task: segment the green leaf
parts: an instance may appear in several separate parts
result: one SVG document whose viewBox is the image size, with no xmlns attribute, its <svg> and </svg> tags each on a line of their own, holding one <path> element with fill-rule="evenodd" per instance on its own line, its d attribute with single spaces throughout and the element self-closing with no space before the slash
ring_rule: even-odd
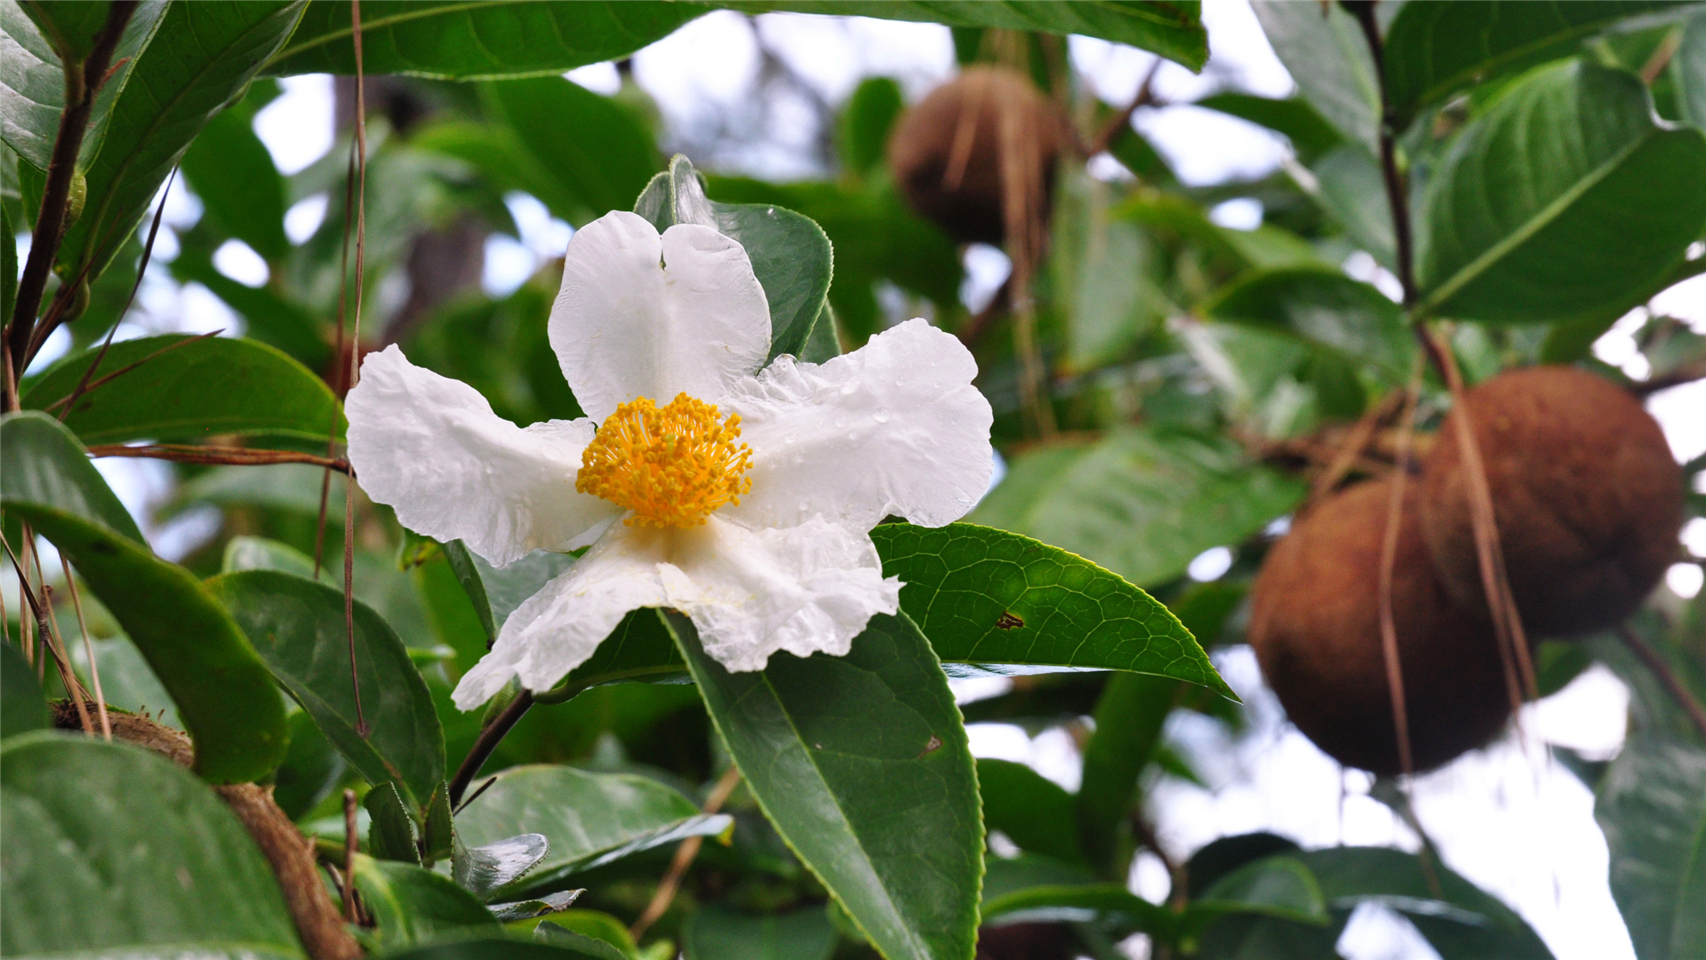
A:
<svg viewBox="0 0 1706 960">
<path fill-rule="evenodd" d="M 129 237 L 169 171 L 211 117 L 238 98 L 262 64 L 294 30 L 307 2 L 207 2 L 168 4 L 156 38 L 136 60 L 128 83 L 114 104 L 103 144 L 87 167 L 87 193 L 82 215 L 67 229 L 58 256 L 61 274 L 74 277 L 87 268 L 90 280 L 98 276 Z"/>
<path fill-rule="evenodd" d="M 290 739 L 289 753 L 274 774 L 274 798 L 287 817 L 297 820 L 309 813 L 340 785 L 348 768 L 341 755 L 337 753 L 305 711 L 296 711 L 289 717 Z M 103 665 L 103 676 L 111 704 L 111 675 Z"/>
<path fill-rule="evenodd" d="M 1686 25 L 1681 43 L 1672 58 L 1669 68 L 1673 78 L 1678 109 L 1683 120 L 1698 128 L 1706 129 L 1706 14 L 1697 14 Z"/>
<path fill-rule="evenodd" d="M 1110 925 L 1122 936 L 1137 932 L 1165 935 L 1175 926 L 1175 921 L 1167 909 L 1143 900 L 1118 883 L 1073 885 L 1041 885 L 1022 888 L 984 901 L 982 913 L 985 922 L 1000 920 L 1004 922 L 1047 921 L 1087 922 L 1100 921 Z"/>
<path fill-rule="evenodd" d="M 1082 863 L 1084 858 L 1073 823 L 1073 795 L 1024 764 L 980 757 L 976 762 L 985 828 L 990 831 L 999 830 L 1023 850 L 1052 857 L 1068 863 Z"/>
<path fill-rule="evenodd" d="M 615 2 L 523 2 L 519 0 L 492 0 L 421 2 L 417 0 L 371 0 L 362 6 L 364 68 L 368 74 L 398 73 L 443 79 L 469 80 L 558 75 L 576 67 L 623 57 L 667 35 L 710 9 L 698 4 Z M 355 73 L 350 5 L 336 0 L 317 0 L 309 4 L 299 29 L 266 66 L 266 72 L 283 75 L 326 72 L 344 74 Z"/>
<path fill-rule="evenodd" d="M 534 941 L 573 951 L 596 960 L 635 960 L 637 951 L 626 952 L 608 941 L 566 928 L 554 918 L 538 924 L 534 932 Z"/>
<path fill-rule="evenodd" d="M 831 280 L 832 256 L 829 240 L 818 225 L 803 215 L 772 205 L 723 203 L 707 199 L 702 182 L 687 158 L 678 155 L 670 161 L 669 170 L 654 177 L 634 204 L 634 211 L 647 219 L 661 231 L 679 223 L 696 223 L 714 228 L 742 243 L 766 295 L 772 320 L 771 359 L 782 354 L 800 354 L 823 307 Z"/>
<path fill-rule="evenodd" d="M 441 727 L 425 683 L 395 632 L 374 610 L 359 601 L 354 604 L 354 649 L 360 682 L 362 714 L 370 729 L 360 734 L 352 685 L 344 601 L 341 590 L 278 571 L 253 570 L 220 575 L 207 581 L 209 589 L 227 606 L 281 685 L 312 716 L 328 739 L 367 780 L 374 784 L 392 783 L 417 819 L 444 775 L 445 749 Z"/>
<path fill-rule="evenodd" d="M 1128 857 L 1120 834 L 1135 806 L 1139 777 L 1155 753 L 1166 717 L 1178 701 L 1181 690 L 1178 682 L 1160 677 L 1118 673 L 1109 679 L 1095 710 L 1095 731 L 1083 750 L 1083 778 L 1075 802 L 1075 821 L 1083 848 L 1103 875 L 1121 876 Z"/>
<path fill-rule="evenodd" d="M 1301 484 L 1267 468 L 1249 463 L 1241 448 L 1229 440 L 1142 428 L 1123 428 L 1095 442 L 1065 442 L 1014 458 L 1004 481 L 969 514 L 969 521 L 1020 533 L 1076 553 L 1140 586 L 1161 584 L 1182 574 L 1192 559 L 1210 547 L 1239 543 L 1294 507 L 1305 492 Z"/>
<path fill-rule="evenodd" d="M 18 3 L 6 0 L 0 3 L 0 140 L 38 171 L 47 170 L 66 98 L 60 56 Z M 127 84 L 139 54 L 147 47 L 161 23 L 167 7 L 165 0 L 147 0 L 138 4 L 113 55 L 109 75 L 97 94 L 78 159 L 79 169 L 86 168 L 101 147 L 110 118 L 113 103 Z M 105 3 L 67 4 L 38 2 L 31 5 L 37 12 L 74 8 L 101 12 L 93 27 L 98 30 L 105 17 Z M 33 208 L 26 215 L 33 219 L 36 212 Z"/>
<path fill-rule="evenodd" d="M 976 777 L 966 735 L 938 660 L 922 634 L 905 616 L 875 616 L 845 657 L 773 655 L 763 672 L 730 673 L 704 653 L 693 624 L 680 614 L 667 613 L 667 619 L 725 745 L 772 824 L 888 960 L 971 957 L 974 947 L 983 842 Z"/>
<path fill-rule="evenodd" d="M 892 77 L 866 77 L 856 88 L 843 109 L 839 122 L 837 146 L 842 165 L 846 170 L 864 176 L 882 162 L 891 128 L 905 106 L 899 84 Z"/>
<path fill-rule="evenodd" d="M 1360 144 L 1346 142 L 1330 150 L 1314 161 L 1311 170 L 1316 179 L 1315 197 L 1321 205 L 1344 229 L 1349 240 L 1372 255 L 1383 266 L 1393 270 L 1396 262 L 1396 243 L 1383 176 L 1375 158 Z"/>
<path fill-rule="evenodd" d="M 777 11 L 856 16 L 945 24 L 951 27 L 978 27 L 1090 36 L 1151 50 L 1194 70 L 1200 69 L 1207 60 L 1207 38 L 1200 21 L 1200 3 L 1183 0 L 1136 2 L 1129 0 L 1098 0 L 1071 2 L 1052 0 L 1013 0 L 999 4 L 964 0 L 760 0 L 753 2 L 728 2 L 716 4 L 750 13 Z"/>
<path fill-rule="evenodd" d="M 1698 906 L 1706 900 L 1706 748 L 1664 734 L 1637 734 L 1626 744 L 1603 777 L 1594 812 L 1610 850 L 1610 883 L 1640 960 L 1681 960 L 1706 955 L 1706 918 Z"/>
<path fill-rule="evenodd" d="M 379 859 L 357 854 L 354 863 L 355 884 L 377 924 L 377 939 L 382 948 L 392 949 L 463 936 L 493 935 L 502 931 L 498 921 L 483 904 L 449 878 L 415 865 Z"/>
<path fill-rule="evenodd" d="M 1331 922 L 1323 892 L 1313 873 L 1300 861 L 1284 855 L 1266 858 L 1249 864 L 1219 879 L 1189 906 L 1193 913 L 1219 914 L 1230 913 L 1255 913 L 1324 927 Z"/>
<path fill-rule="evenodd" d="M 454 840 L 453 814 L 448 797 L 448 784 L 441 782 L 434 790 L 428 802 L 421 832 L 421 856 L 429 867 L 434 861 L 450 858 L 453 854 Z"/>
<path fill-rule="evenodd" d="M 555 928 L 537 940 L 590 952 L 598 949 L 583 941 L 558 935 L 556 929 L 603 943 L 627 960 L 640 960 L 640 955 L 626 924 L 610 914 L 595 910 L 579 909 L 560 912 L 551 917 L 548 926 Z M 601 951 L 595 954 L 602 960 L 606 960 L 607 955 Z"/>
<path fill-rule="evenodd" d="M 1164 257 L 1148 233 L 1131 221 L 1108 216 L 1115 197 L 1111 186 L 1078 170 L 1059 177 L 1049 263 L 1058 305 L 1066 317 L 1068 346 L 1061 361 L 1067 372 L 1085 372 L 1123 359 L 1176 308 L 1160 287 Z"/>
<path fill-rule="evenodd" d="M 35 672 L 20 650 L 10 642 L 0 641 L 0 738 L 14 736 L 31 731 L 51 727 L 51 717 Z"/>
<path fill-rule="evenodd" d="M 282 435 L 324 441 L 333 429 L 341 437 L 345 421 L 335 396 L 318 376 L 279 350 L 252 340 L 211 336 L 144 360 L 153 353 L 192 338 L 175 334 L 114 342 L 90 382 L 143 360 L 142 364 L 78 398 L 64 423 L 86 443 L 115 443 L 142 439 L 161 440 L 198 439 L 224 433 Z M 71 394 L 100 348 L 95 348 L 63 359 L 41 375 L 21 399 L 25 409 L 44 409 Z"/>
<path fill-rule="evenodd" d="M 492 937 L 441 942 L 401 952 L 387 954 L 387 960 L 589 960 L 611 960 L 607 955 L 577 949 L 572 945 Z"/>
<path fill-rule="evenodd" d="M 1195 102 L 1196 106 L 1225 113 L 1278 132 L 1289 139 L 1301 162 L 1312 165 L 1319 157 L 1343 142 L 1344 137 L 1305 100 L 1297 98 L 1276 99 L 1229 91 L 1212 95 Z"/>
<path fill-rule="evenodd" d="M 781 915 L 752 915 L 740 913 L 712 904 L 700 908 L 690 918 L 684 930 L 682 948 L 688 960 L 828 960 L 836 946 L 837 934 L 824 909 L 808 907 Z"/>
<path fill-rule="evenodd" d="M 1296 82 L 1300 93 L 1325 119 L 1351 140 L 1377 154 L 1381 115 L 1380 86 L 1367 43 L 1356 20 L 1336 4 L 1322 5 L 1281 0 L 1258 0 L 1252 5 L 1271 45 Z"/>
<path fill-rule="evenodd" d="M 542 860 L 549 851 L 550 843 L 541 833 L 525 833 L 475 847 L 465 846 L 459 837 L 453 837 L 452 875 L 459 885 L 484 901 L 488 901 L 503 888 L 528 872 Z"/>
<path fill-rule="evenodd" d="M 1348 360 L 1375 364 L 1391 383 L 1407 382 L 1415 343 L 1404 320 L 1402 308 L 1371 285 L 1351 279 L 1341 271 L 1325 267 L 1290 267 L 1249 273 L 1200 306 L 1201 313 L 1208 318 L 1282 332 L 1333 351 Z"/>
<path fill-rule="evenodd" d="M 132 517 L 64 427 L 45 415 L 26 413 L 6 416 L 0 430 L 7 470 L 0 477 L 0 492 L 9 510 L 14 504 L 37 503 L 65 513 L 143 546 L 147 543 Z"/>
<path fill-rule="evenodd" d="M 871 531 L 887 575 L 902 579 L 901 610 L 920 627 L 943 662 L 1030 665 L 1122 670 L 1176 677 L 1232 696 L 1196 642 L 1164 605 L 1120 577 L 1080 557 L 1021 535 L 964 522 L 937 528 L 885 523 Z"/>
<path fill-rule="evenodd" d="M 112 4 L 108 2 L 93 2 L 73 4 L 46 3 L 41 0 L 19 0 L 19 4 L 45 36 L 59 57 L 77 64 L 88 57 L 108 17 Z"/>
<path fill-rule="evenodd" d="M 1577 51 L 1584 41 L 1626 18 L 1643 17 L 1682 5 L 1674 2 L 1645 2 L 1641 0 L 1494 0 L 1472 3 L 1420 3 L 1401 6 L 1387 31 L 1384 48 L 1384 66 L 1388 92 L 1401 129 L 1421 108 L 1440 102 L 1467 85 L 1488 83 L 1527 68 Z"/>
<path fill-rule="evenodd" d="M 277 263 L 290 254 L 291 246 L 282 226 L 287 205 L 285 184 L 266 148 L 254 131 L 248 111 L 229 110 L 212 116 L 182 157 L 182 172 L 196 196 L 202 201 L 206 213 L 224 232 L 248 245 L 269 263 Z"/>
<path fill-rule="evenodd" d="M 391 782 L 375 785 L 363 799 L 363 805 L 370 817 L 367 854 L 374 858 L 420 865 L 419 853 L 414 834 L 414 824 L 397 791 Z"/>
<path fill-rule="evenodd" d="M 195 744 L 195 770 L 213 783 L 256 780 L 278 765 L 287 748 L 284 708 L 264 665 L 232 619 L 210 592 L 184 568 L 158 560 L 141 541 L 134 525 L 66 428 L 42 414 L 25 412 L 0 419 L 0 459 L 9 465 L 0 477 L 0 505 L 10 515 L 26 521 L 64 552 L 141 652 L 171 696 Z"/>
<path fill-rule="evenodd" d="M 526 877 L 511 882 L 506 892 L 515 893 L 550 884 L 574 873 L 645 849 L 698 835 L 716 834 L 727 826 L 727 817 L 701 815 L 695 805 L 680 793 L 652 779 L 630 774 L 595 774 L 557 765 L 527 765 L 506 770 L 456 817 L 458 837 L 471 848 L 497 843 L 524 833 L 542 834 L 549 843 L 548 853 Z"/>
<path fill-rule="evenodd" d="M 482 87 L 487 105 L 506 122 L 509 131 L 526 154 L 530 176 L 526 178 L 557 215 L 579 225 L 613 210 L 627 208 L 663 166 L 652 133 L 627 105 L 592 92 L 560 76 L 493 82 Z"/>
<path fill-rule="evenodd" d="M 237 536 L 228 541 L 223 555 L 221 573 L 230 573 L 251 570 L 275 570 L 308 579 L 314 579 L 313 560 L 293 547 L 278 541 L 257 537 Z"/>
<path fill-rule="evenodd" d="M 1484 321 L 1511 322 L 1553 320 L 1633 303 L 1661 282 L 1706 227 L 1706 193 L 1694 186 L 1706 181 L 1706 131 L 1667 128 L 1655 122 L 1649 93 L 1634 75 L 1573 61 L 1538 69 L 1520 81 L 1460 135 L 1434 173 L 1418 214 L 1418 279 L 1424 312 Z"/>
<path fill-rule="evenodd" d="M 7 740 L 0 750 L 0 842 L 6 869 L 0 872 L 0 901 L 6 905 L 6 923 L 0 927 L 0 952 L 7 956 L 196 956 L 296 960 L 304 955 L 273 874 L 239 821 L 213 791 L 161 755 L 133 746 L 43 731 Z"/>
</svg>

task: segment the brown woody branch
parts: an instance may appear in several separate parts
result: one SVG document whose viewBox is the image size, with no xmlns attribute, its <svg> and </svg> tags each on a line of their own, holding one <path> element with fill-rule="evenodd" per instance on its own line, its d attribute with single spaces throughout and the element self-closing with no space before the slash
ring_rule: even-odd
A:
<svg viewBox="0 0 1706 960">
<path fill-rule="evenodd" d="M 263 465 L 285 463 L 306 463 L 348 474 L 352 471 L 347 459 L 326 457 L 296 451 L 255 449 L 241 447 L 153 444 L 134 446 L 112 444 L 89 446 L 88 451 L 92 457 L 124 457 L 162 459 L 177 462 L 213 465 Z"/>
</svg>

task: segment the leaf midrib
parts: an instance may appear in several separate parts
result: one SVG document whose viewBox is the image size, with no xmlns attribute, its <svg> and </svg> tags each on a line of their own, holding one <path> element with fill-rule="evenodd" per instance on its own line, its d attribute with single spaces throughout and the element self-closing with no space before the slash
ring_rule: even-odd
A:
<svg viewBox="0 0 1706 960">
<path fill-rule="evenodd" d="M 1584 195 L 1602 182 L 1634 154 L 1654 140 L 1662 131 L 1655 127 L 1651 127 L 1592 170 L 1512 232 L 1459 269 L 1424 299 L 1414 312 L 1417 318 L 1430 316 L 1445 302 L 1490 269 L 1506 256 L 1559 218 Z"/>
</svg>

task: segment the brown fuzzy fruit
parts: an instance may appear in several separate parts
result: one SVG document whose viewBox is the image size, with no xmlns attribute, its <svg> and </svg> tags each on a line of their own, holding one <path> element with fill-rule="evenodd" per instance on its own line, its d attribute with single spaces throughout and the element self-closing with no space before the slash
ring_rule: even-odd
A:
<svg viewBox="0 0 1706 960">
<path fill-rule="evenodd" d="M 904 114 L 896 124 L 888 143 L 888 161 L 900 188 L 915 211 L 939 225 L 956 241 L 1001 244 L 1005 235 L 1003 161 L 1011 165 L 1008 174 L 1035 185 L 1037 208 L 1045 218 L 1057 157 L 1071 142 L 1071 130 L 1059 108 L 1022 75 L 1003 68 L 973 67 L 939 87 Z M 1003 157 L 1002 143 L 1012 143 L 1014 150 Z"/>
<path fill-rule="evenodd" d="M 1503 373 L 1468 391 L 1463 398 L 1484 465 L 1512 593 L 1526 629 L 1535 636 L 1582 634 L 1614 625 L 1638 607 L 1676 555 L 1683 503 L 1683 478 L 1660 427 L 1633 396 L 1603 378 L 1570 367 L 1546 366 Z M 1445 420 L 1424 466 L 1421 502 L 1422 531 L 1439 576 L 1459 604 L 1486 609 L 1454 412 Z"/>
<path fill-rule="evenodd" d="M 1254 588 L 1249 636 L 1268 682 L 1298 728 L 1327 753 L 1344 764 L 1384 774 L 1401 772 L 1379 622 L 1378 585 L 1384 531 L 1389 511 L 1390 480 L 1358 484 L 1323 501 L 1268 552 Z M 1403 504 L 1392 586 L 1392 602 L 1415 769 L 1428 770 L 1490 740 L 1511 713 L 1502 663 L 1489 621 L 1454 607 L 1431 569 L 1418 527 L 1414 492 Z"/>
</svg>

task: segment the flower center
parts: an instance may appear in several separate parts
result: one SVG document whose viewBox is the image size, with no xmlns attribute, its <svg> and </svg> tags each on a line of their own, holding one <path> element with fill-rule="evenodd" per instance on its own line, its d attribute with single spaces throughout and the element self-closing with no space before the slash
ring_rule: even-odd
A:
<svg viewBox="0 0 1706 960">
<path fill-rule="evenodd" d="M 741 443 L 738 413 L 720 422 L 717 407 L 682 393 L 661 409 L 645 396 L 620 405 L 600 426 L 592 442 L 585 448 L 575 490 L 593 494 L 635 512 L 625 523 L 665 527 L 688 527 L 703 524 L 711 513 L 750 491 L 750 448 Z"/>
</svg>

